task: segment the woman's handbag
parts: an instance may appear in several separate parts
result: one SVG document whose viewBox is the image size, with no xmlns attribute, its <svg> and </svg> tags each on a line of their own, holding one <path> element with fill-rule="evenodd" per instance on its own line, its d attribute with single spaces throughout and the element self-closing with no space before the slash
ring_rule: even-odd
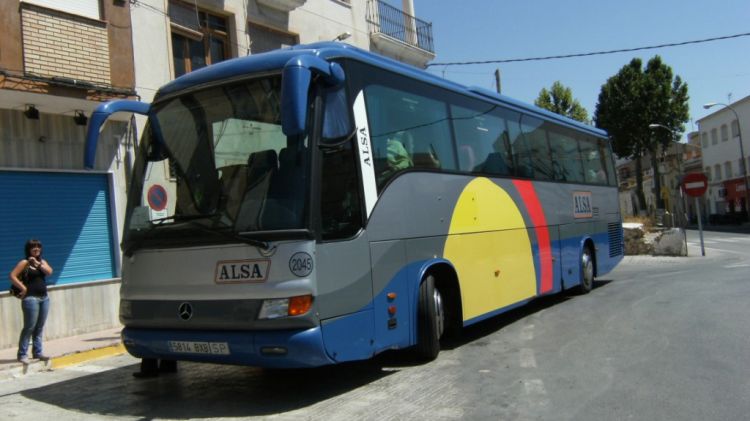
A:
<svg viewBox="0 0 750 421">
<path fill-rule="evenodd" d="M 19 288 L 15 285 L 11 283 L 11 286 L 9 290 L 10 294 L 18 298 L 20 298 L 21 293 L 21 289 Z M 28 265 L 21 273 L 19 277 L 19 278 L 23 284 L 26 284 L 28 272 Z"/>
</svg>

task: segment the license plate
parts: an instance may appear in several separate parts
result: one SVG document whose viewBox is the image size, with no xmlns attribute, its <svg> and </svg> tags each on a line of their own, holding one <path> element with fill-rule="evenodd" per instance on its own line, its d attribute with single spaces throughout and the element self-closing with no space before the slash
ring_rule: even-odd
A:
<svg viewBox="0 0 750 421">
<path fill-rule="evenodd" d="M 225 355 L 230 355 L 230 351 L 227 342 L 203 342 L 181 341 L 168 341 L 170 352 L 179 353 L 206 354 Z"/>
</svg>

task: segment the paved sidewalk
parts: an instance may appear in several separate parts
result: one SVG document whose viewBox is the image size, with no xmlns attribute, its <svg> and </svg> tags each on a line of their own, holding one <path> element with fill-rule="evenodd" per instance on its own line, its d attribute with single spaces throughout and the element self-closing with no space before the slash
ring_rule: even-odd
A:
<svg viewBox="0 0 750 421">
<path fill-rule="evenodd" d="M 9 348 L 0 350 L 0 380 L 22 376 L 31 373 L 56 369 L 94 359 L 126 353 L 120 338 L 121 326 L 107 330 L 69 337 L 44 341 L 44 353 L 50 356 L 50 360 L 46 363 L 33 359 L 27 366 L 16 360 L 17 347 Z"/>
</svg>

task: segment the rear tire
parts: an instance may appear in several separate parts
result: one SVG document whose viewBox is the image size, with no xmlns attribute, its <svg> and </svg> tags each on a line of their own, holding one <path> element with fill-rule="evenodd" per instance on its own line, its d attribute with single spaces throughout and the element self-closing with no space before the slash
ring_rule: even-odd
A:
<svg viewBox="0 0 750 421">
<path fill-rule="evenodd" d="M 428 275 L 420 285 L 419 292 L 418 311 L 417 318 L 418 322 L 417 327 L 418 341 L 416 347 L 416 353 L 418 358 L 425 361 L 430 361 L 436 358 L 440 350 L 440 339 L 444 330 L 445 317 L 441 294 L 435 286 L 435 280 L 432 275 Z"/>
<path fill-rule="evenodd" d="M 593 254 L 589 246 L 585 246 L 582 253 L 580 265 L 581 265 L 581 281 L 576 291 L 580 294 L 587 294 L 593 289 L 594 277 L 594 265 Z"/>
</svg>

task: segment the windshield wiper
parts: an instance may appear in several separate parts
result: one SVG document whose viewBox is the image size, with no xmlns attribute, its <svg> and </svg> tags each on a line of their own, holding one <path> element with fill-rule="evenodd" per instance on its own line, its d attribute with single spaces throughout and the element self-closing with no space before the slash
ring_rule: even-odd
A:
<svg viewBox="0 0 750 421">
<path fill-rule="evenodd" d="M 285 240 L 305 238 L 310 239 L 314 239 L 314 234 L 308 229 L 302 228 L 300 229 L 288 229 L 272 230 L 239 232 L 238 235 L 244 238 L 259 237 L 266 239 L 279 240 Z"/>
<path fill-rule="evenodd" d="M 269 249 L 270 245 L 267 241 L 250 238 L 242 235 L 242 233 L 238 234 L 237 233 L 213 229 L 196 222 L 190 222 L 190 225 L 198 228 L 204 230 L 202 231 L 210 232 L 224 236 L 224 237 L 234 239 L 256 247 L 261 248 L 265 250 Z"/>
<path fill-rule="evenodd" d="M 210 233 L 232 239 L 265 250 L 270 248 L 269 240 L 314 239 L 314 234 L 308 229 L 291 229 L 279 230 L 251 231 L 236 233 L 232 231 L 217 229 L 207 226 L 195 220 L 209 218 L 216 214 L 210 214 L 208 215 L 197 215 L 181 216 L 177 215 L 170 217 L 161 218 L 151 221 L 152 225 L 136 240 L 131 242 L 123 252 L 128 257 L 132 256 L 133 252 L 141 246 L 144 240 L 151 237 L 155 228 L 162 225 L 164 221 L 173 219 L 177 223 L 186 223 L 190 226 Z"/>
<path fill-rule="evenodd" d="M 163 225 L 167 221 L 171 220 L 178 224 L 184 222 L 189 222 L 192 226 L 193 224 L 203 226 L 193 220 L 211 218 L 217 216 L 214 212 L 213 214 L 199 215 L 182 215 L 176 214 L 171 216 L 155 219 L 149 221 L 150 225 L 136 240 L 129 242 L 128 246 L 124 249 L 124 254 L 129 257 L 132 256 L 133 252 L 140 247 L 147 238 L 150 238 L 156 227 Z"/>
<path fill-rule="evenodd" d="M 170 216 L 165 217 L 152 220 L 149 221 L 153 226 L 160 225 L 167 221 L 172 220 L 176 223 L 191 221 L 193 220 L 211 218 L 217 216 L 216 212 L 211 214 L 201 215 L 181 215 L 177 214 Z"/>
</svg>

